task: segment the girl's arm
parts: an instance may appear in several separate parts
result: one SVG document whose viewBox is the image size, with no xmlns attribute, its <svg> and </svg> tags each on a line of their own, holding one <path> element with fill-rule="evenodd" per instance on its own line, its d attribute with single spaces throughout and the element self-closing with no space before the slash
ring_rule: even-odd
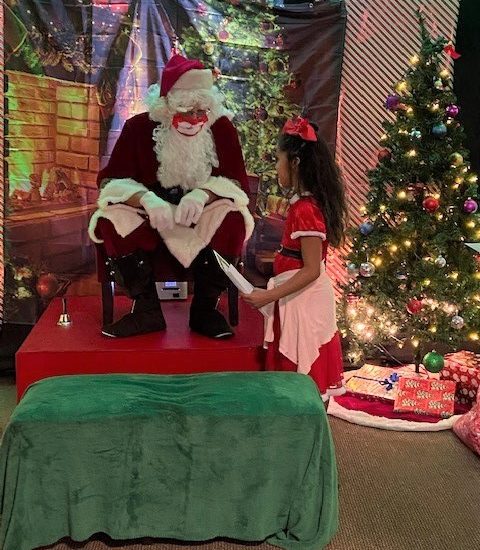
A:
<svg viewBox="0 0 480 550">
<path fill-rule="evenodd" d="M 269 303 L 301 290 L 318 278 L 320 274 L 320 267 L 322 255 L 322 241 L 320 237 L 300 237 L 301 241 L 301 245 L 302 257 L 304 265 L 297 273 L 283 284 L 270 290 L 256 289 L 251 294 L 241 294 L 242 298 L 249 304 L 256 308 L 260 308 Z"/>
</svg>

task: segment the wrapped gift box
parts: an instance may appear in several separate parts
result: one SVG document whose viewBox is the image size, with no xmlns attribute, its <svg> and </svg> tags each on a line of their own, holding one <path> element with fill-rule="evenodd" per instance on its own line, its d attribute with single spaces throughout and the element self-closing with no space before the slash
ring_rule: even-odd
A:
<svg viewBox="0 0 480 550">
<path fill-rule="evenodd" d="M 404 370 L 377 366 L 366 364 L 359 369 L 345 384 L 347 391 L 356 396 L 365 399 L 391 403 L 395 400 L 398 382 L 402 376 L 412 376 L 411 369 Z"/>
<path fill-rule="evenodd" d="M 480 384 L 480 355 L 466 351 L 462 351 L 450 354 L 445 356 L 445 364 L 440 377 L 445 380 L 451 380 L 457 383 L 457 386 L 455 398 L 456 402 L 470 406 L 475 402 L 478 388 Z"/>
<path fill-rule="evenodd" d="M 425 379 L 416 378 L 401 377 L 398 382 L 394 408 L 394 412 L 412 412 L 416 414 L 422 414 L 447 418 L 453 415 L 454 411 L 455 390 L 456 382 L 449 380 Z"/>
</svg>

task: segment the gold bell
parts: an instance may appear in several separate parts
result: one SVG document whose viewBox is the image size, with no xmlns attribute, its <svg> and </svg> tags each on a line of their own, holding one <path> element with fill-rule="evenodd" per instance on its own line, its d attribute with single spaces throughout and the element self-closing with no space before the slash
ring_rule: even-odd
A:
<svg viewBox="0 0 480 550">
<path fill-rule="evenodd" d="M 66 297 L 62 298 L 62 308 L 63 310 L 61 314 L 57 323 L 58 326 L 70 326 L 72 322 L 70 316 L 67 311 L 67 302 Z"/>
</svg>

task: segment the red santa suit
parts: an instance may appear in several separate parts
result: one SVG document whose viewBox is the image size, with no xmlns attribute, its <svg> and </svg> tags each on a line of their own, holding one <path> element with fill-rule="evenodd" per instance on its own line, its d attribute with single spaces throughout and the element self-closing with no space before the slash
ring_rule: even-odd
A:
<svg viewBox="0 0 480 550">
<path fill-rule="evenodd" d="M 149 90 L 148 111 L 127 120 L 114 148 L 109 163 L 98 175 L 98 182 L 101 187 L 97 210 L 92 217 L 89 228 L 90 237 L 97 243 L 103 243 L 107 255 L 113 259 L 127 256 L 140 250 L 152 253 L 161 244 L 185 267 L 189 267 L 207 247 L 231 258 L 240 256 L 244 241 L 250 236 L 253 229 L 253 219 L 248 209 L 248 182 L 238 135 L 213 85 L 212 73 L 196 61 L 190 61 L 176 54 L 164 69 L 161 87 L 155 85 Z M 124 204 L 135 195 L 151 191 L 166 202 L 171 210 L 171 218 L 177 220 L 185 197 L 197 190 L 212 193 L 217 200 L 200 206 L 201 213 L 194 224 L 173 222 L 168 226 L 154 228 L 148 219 L 146 210 Z M 199 124 L 188 124 L 189 117 L 196 117 L 191 112 L 192 105 L 202 113 Z M 178 118 L 185 133 L 181 133 L 176 124 Z"/>
<path fill-rule="evenodd" d="M 196 188 L 207 190 L 224 199 L 207 205 L 196 227 L 183 227 L 176 224 L 172 229 L 158 231 L 170 252 L 187 268 L 202 248 L 211 243 L 218 252 L 231 256 L 239 256 L 244 241 L 250 236 L 253 229 L 253 219 L 248 210 L 248 181 L 237 132 L 230 120 L 229 113 L 218 104 L 211 110 L 206 127 L 202 129 L 201 142 L 194 145 L 199 150 L 195 159 L 182 158 L 175 148 L 175 143 L 171 144 L 171 156 L 167 159 L 162 159 L 163 148 L 170 136 L 176 138 L 170 119 L 171 113 L 162 112 L 161 94 L 158 101 L 151 101 L 151 110 L 127 120 L 112 153 L 109 163 L 98 175 L 98 183 L 109 181 L 102 189 L 98 201 L 99 208 L 92 218 L 90 225 L 90 237 L 96 242 L 104 242 L 108 255 L 122 255 L 131 252 L 130 248 L 136 244 L 131 237 L 128 241 L 128 246 L 120 240 L 142 227 L 137 244 L 141 247 L 147 226 L 144 213 L 123 203 L 140 191 L 157 188 L 177 190 L 184 193 Z M 163 179 L 161 160 L 177 165 L 178 170 L 170 169 L 167 175 L 171 180 Z M 100 218 L 110 219 L 115 229 L 114 233 L 108 224 L 100 224 L 97 231 L 97 224 Z M 183 74 L 170 89 L 169 93 L 175 92 Z M 198 141 L 196 137 L 191 139 L 181 138 L 187 148 L 190 141 Z M 155 96 L 159 87 L 153 87 L 149 95 Z M 239 213 L 244 223 L 239 223 Z"/>
</svg>

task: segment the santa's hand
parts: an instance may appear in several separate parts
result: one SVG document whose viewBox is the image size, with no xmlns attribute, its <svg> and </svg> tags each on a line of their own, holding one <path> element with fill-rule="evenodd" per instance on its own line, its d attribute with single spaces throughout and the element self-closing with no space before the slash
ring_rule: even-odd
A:
<svg viewBox="0 0 480 550">
<path fill-rule="evenodd" d="M 200 189 L 194 189 L 183 196 L 176 210 L 175 217 L 175 221 L 177 224 L 189 227 L 193 224 L 197 223 L 209 198 L 208 193 Z"/>
<path fill-rule="evenodd" d="M 140 202 L 148 215 L 151 227 L 159 231 L 172 228 L 174 224 L 172 208 L 171 208 L 170 204 L 159 197 L 151 191 L 148 191 L 141 197 Z"/>
</svg>

